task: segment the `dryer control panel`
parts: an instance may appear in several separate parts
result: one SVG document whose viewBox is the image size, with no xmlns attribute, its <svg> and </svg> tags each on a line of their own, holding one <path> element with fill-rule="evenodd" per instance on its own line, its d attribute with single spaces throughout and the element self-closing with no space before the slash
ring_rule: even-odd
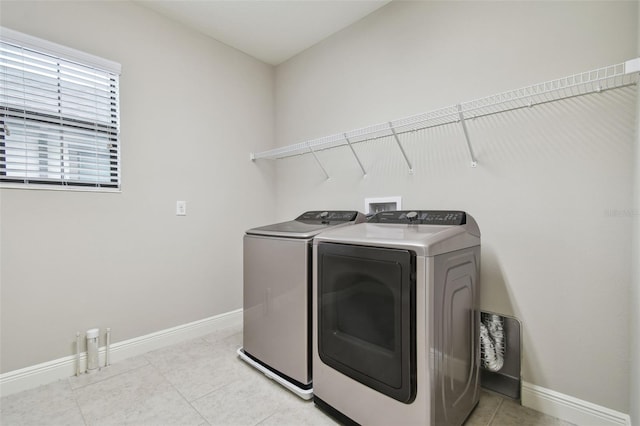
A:
<svg viewBox="0 0 640 426">
<path fill-rule="evenodd" d="M 378 213 L 370 218 L 367 222 L 372 223 L 407 224 L 440 225 L 462 225 L 466 224 L 466 213 L 462 211 L 436 210 L 405 210 L 403 211 L 387 211 Z"/>
</svg>

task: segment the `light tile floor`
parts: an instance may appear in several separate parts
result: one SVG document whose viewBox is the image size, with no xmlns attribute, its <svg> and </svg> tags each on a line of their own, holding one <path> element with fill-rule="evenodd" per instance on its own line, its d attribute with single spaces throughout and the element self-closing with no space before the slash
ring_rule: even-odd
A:
<svg viewBox="0 0 640 426">
<path fill-rule="evenodd" d="M 196 425 L 259 425 L 263 426 L 302 425 L 336 425 L 334 421 L 315 408 L 312 402 L 302 400 L 238 359 L 235 350 L 242 345 L 242 330 L 238 327 L 233 327 L 200 338 L 151 352 L 144 355 L 116 363 L 97 373 L 63 380 L 31 390 L 5 397 L 0 400 L 0 424 L 4 426 L 23 425 Z M 566 426 L 571 424 L 523 407 L 514 402 L 483 391 L 481 400 L 466 424 L 472 426 L 543 425 Z"/>
</svg>

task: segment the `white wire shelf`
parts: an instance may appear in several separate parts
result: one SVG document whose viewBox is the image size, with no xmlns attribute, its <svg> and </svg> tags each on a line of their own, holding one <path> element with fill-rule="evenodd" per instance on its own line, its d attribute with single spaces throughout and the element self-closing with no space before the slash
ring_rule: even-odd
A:
<svg viewBox="0 0 640 426">
<path fill-rule="evenodd" d="M 432 111 L 358 129 L 306 141 L 266 151 L 250 154 L 251 160 L 266 159 L 280 159 L 298 155 L 312 154 L 328 178 L 327 174 L 314 152 L 348 145 L 365 175 L 366 172 L 353 148 L 352 144 L 388 137 L 394 137 L 411 172 L 413 171 L 411 164 L 403 149 L 398 136 L 405 133 L 459 122 L 463 129 L 473 168 L 477 164 L 473 151 L 465 120 L 533 106 L 560 100 L 637 84 L 640 72 L 640 58 L 635 58 L 625 62 L 572 75 L 558 79 L 540 83 L 457 104 Z"/>
</svg>

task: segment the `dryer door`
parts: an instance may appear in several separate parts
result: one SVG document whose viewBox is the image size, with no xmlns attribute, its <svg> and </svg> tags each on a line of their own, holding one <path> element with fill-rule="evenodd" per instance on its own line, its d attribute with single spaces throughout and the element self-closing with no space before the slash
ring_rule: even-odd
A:
<svg viewBox="0 0 640 426">
<path fill-rule="evenodd" d="M 331 367 L 367 386 L 404 403 L 414 401 L 416 389 L 415 326 L 415 256 L 411 251 L 404 250 L 326 243 L 319 243 L 318 251 L 318 350 L 321 360 Z"/>
</svg>

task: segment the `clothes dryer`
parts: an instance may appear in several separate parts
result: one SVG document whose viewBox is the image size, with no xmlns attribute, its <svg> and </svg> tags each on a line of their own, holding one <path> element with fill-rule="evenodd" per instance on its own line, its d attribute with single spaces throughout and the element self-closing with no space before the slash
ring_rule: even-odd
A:
<svg viewBox="0 0 640 426">
<path fill-rule="evenodd" d="M 378 213 L 365 223 L 325 232 L 314 239 L 313 292 L 313 358 L 314 402 L 320 408 L 345 423 L 353 422 L 369 426 L 398 424 L 409 425 L 462 425 L 479 400 L 479 306 L 480 230 L 471 215 L 460 211 L 396 211 Z"/>
<path fill-rule="evenodd" d="M 309 400 L 312 396 L 311 347 L 311 293 L 311 258 L 313 238 L 324 231 L 365 221 L 365 215 L 356 211 L 307 211 L 294 220 L 247 230 L 243 240 L 243 347 L 238 350 L 238 354 L 243 360 L 303 398 Z"/>
</svg>

